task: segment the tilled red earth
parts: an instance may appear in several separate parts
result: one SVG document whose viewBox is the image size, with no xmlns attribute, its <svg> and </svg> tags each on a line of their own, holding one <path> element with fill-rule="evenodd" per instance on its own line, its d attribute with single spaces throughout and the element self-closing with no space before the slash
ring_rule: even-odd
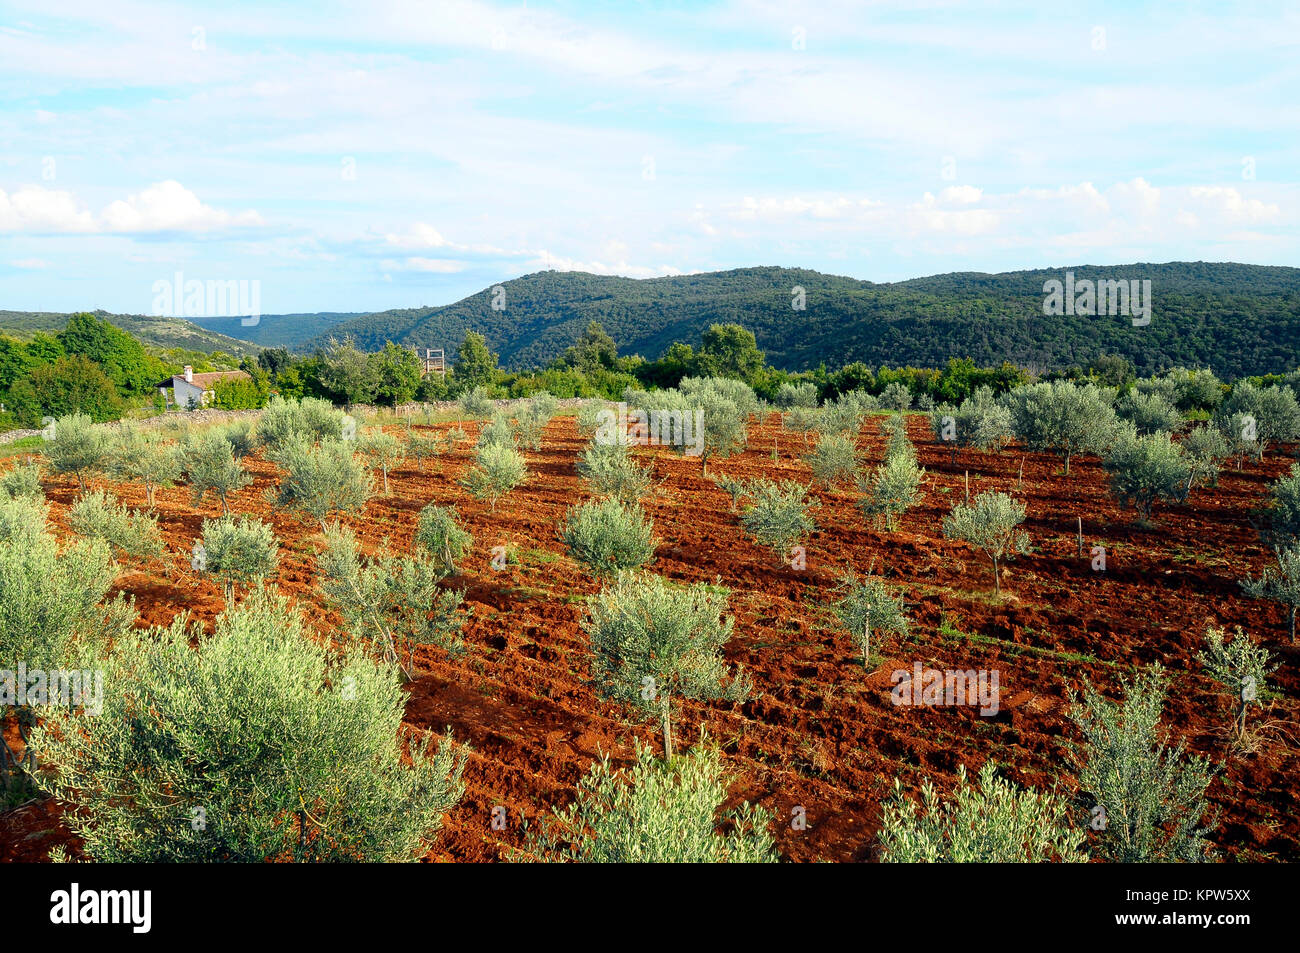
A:
<svg viewBox="0 0 1300 953">
<path fill-rule="evenodd" d="M 1068 747 L 1077 736 L 1067 714 L 1070 694 L 1088 680 L 1112 692 L 1120 676 L 1159 660 L 1174 676 L 1165 716 L 1172 733 L 1222 765 L 1208 793 L 1221 821 L 1212 838 L 1231 860 L 1300 859 L 1300 819 L 1292 808 L 1300 785 L 1297 737 L 1297 656 L 1279 606 L 1243 597 L 1237 579 L 1258 574 L 1267 557 L 1247 517 L 1291 459 L 1281 452 L 1224 472 L 1217 488 L 1197 490 L 1188 505 L 1156 508 L 1152 528 L 1141 528 L 1110 499 L 1095 459 L 1074 459 L 1067 478 L 1055 456 L 964 451 L 953 465 L 917 416 L 908 425 L 927 475 L 925 500 L 892 533 L 875 529 L 861 516 L 855 491 L 814 489 L 821 503 L 804 570 L 793 570 L 744 536 L 728 496 L 702 475 L 700 462 L 663 449 L 637 451 L 653 461 L 659 486 L 645 504 L 661 540 L 652 569 L 671 578 L 727 585 L 737 626 L 726 655 L 752 676 L 755 690 L 744 704 L 683 704 L 676 727 L 688 744 L 701 726 L 721 744 L 734 778 L 733 798 L 759 803 L 773 813 L 780 852 L 787 860 L 871 860 L 883 802 L 897 777 L 912 792 L 927 778 L 946 791 L 963 763 L 972 774 L 990 757 L 1018 782 L 1075 791 Z M 577 782 L 600 752 L 627 763 L 637 738 L 658 744 L 656 728 L 597 698 L 589 686 L 583 599 L 600 588 L 565 553 L 556 531 L 566 509 L 588 496 L 573 466 L 585 442 L 569 417 L 553 420 L 542 451 L 528 454 L 529 480 L 490 511 L 456 484 L 471 459 L 472 440 L 422 471 L 410 461 L 392 475 L 392 495 L 375 497 L 351 524 L 369 547 L 409 545 L 417 512 L 430 502 L 457 505 L 475 549 L 449 587 L 466 588 L 468 654 L 453 663 L 433 648 L 417 657 L 425 674 L 411 683 L 407 721 L 422 729 L 451 732 L 471 748 L 464 800 L 449 814 L 429 861 L 501 860 L 522 843 L 518 820 L 568 802 Z M 220 591 L 188 569 L 188 550 L 218 505 L 194 506 L 184 486 L 158 493 L 159 524 L 175 553 L 168 566 L 128 566 L 118 585 L 135 597 L 142 624 L 165 624 L 182 609 L 209 623 L 222 608 Z M 1264 642 L 1282 664 L 1273 679 L 1280 695 L 1256 721 L 1274 723 L 1255 752 L 1229 755 L 1224 731 L 1231 703 L 1195 662 L 1208 625 L 1241 626 Z M 992 567 L 982 556 L 942 538 L 941 517 L 964 498 L 967 471 L 972 495 L 985 490 L 1006 491 L 1027 502 L 1033 551 L 1005 567 L 1002 600 L 992 599 Z M 820 605 L 845 569 L 864 571 L 873 564 L 907 595 L 910 635 L 875 640 L 871 669 L 865 669 L 850 637 L 832 628 Z M 283 547 L 278 586 L 307 605 L 320 604 L 314 581 L 315 527 L 269 509 L 263 494 L 278 481 L 275 466 L 254 457 L 255 483 L 237 495 L 232 508 L 273 522 Z M 972 707 L 908 707 L 892 704 L 892 671 L 925 668 L 998 670 L 1001 711 L 984 718 Z M 751 428 L 750 450 L 710 465 L 710 472 L 810 482 L 803 436 L 780 432 L 774 419 Z M 51 846 L 72 842 L 48 800 L 0 815 L 0 860 L 44 860 Z M 58 523 L 77 493 L 74 480 L 46 486 Z M 884 443 L 873 420 L 860 441 L 868 464 L 880 461 Z M 492 548 L 504 544 L 513 555 L 506 570 L 491 569 Z M 130 506 L 145 505 L 141 488 L 111 487 Z M 492 810 L 501 805 L 509 812 L 506 830 L 493 829 Z M 1106 570 L 1093 570 L 1094 545 L 1106 547 Z M 1077 518 L 1084 518 L 1084 554 L 1076 543 Z M 790 822 L 800 807 L 808 820 L 804 830 Z"/>
</svg>

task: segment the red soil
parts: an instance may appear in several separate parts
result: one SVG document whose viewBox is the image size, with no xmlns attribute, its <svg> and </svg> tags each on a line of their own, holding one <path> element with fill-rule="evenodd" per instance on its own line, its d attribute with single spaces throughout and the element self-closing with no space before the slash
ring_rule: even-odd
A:
<svg viewBox="0 0 1300 953">
<path fill-rule="evenodd" d="M 653 461 L 659 489 L 645 504 L 661 540 L 653 570 L 678 580 L 719 582 L 730 588 L 736 633 L 725 653 L 755 680 L 751 699 L 738 705 L 684 703 L 676 725 L 684 743 L 702 726 L 720 743 L 734 777 L 733 799 L 757 802 L 775 814 L 778 848 L 787 860 L 871 860 L 883 802 L 897 777 L 912 792 L 927 778 L 946 791 L 962 763 L 973 773 L 990 757 L 1020 783 L 1075 790 L 1067 750 L 1077 735 L 1066 713 L 1070 695 L 1088 680 L 1114 694 L 1120 675 L 1159 660 L 1173 675 L 1165 722 L 1189 747 L 1223 764 L 1208 792 L 1222 823 L 1211 837 L 1226 856 L 1241 860 L 1300 860 L 1300 818 L 1293 809 L 1300 773 L 1293 726 L 1252 753 L 1228 756 L 1222 728 L 1229 722 L 1229 702 L 1195 663 L 1206 625 L 1241 626 L 1264 642 L 1282 664 L 1273 680 L 1281 695 L 1260 719 L 1295 725 L 1300 681 L 1281 608 L 1243 596 L 1236 579 L 1258 573 L 1267 560 L 1247 517 L 1290 461 L 1280 454 L 1224 472 L 1218 488 L 1196 490 L 1189 505 L 1156 508 L 1153 528 L 1141 529 L 1111 501 L 1096 460 L 1075 459 L 1066 478 L 1055 456 L 964 451 L 953 466 L 920 417 L 908 422 L 927 476 L 925 501 L 888 533 L 865 523 L 852 491 L 814 491 L 821 501 L 803 572 L 776 565 L 773 554 L 744 537 L 727 495 L 702 476 L 700 462 L 662 449 L 637 451 Z M 468 654 L 453 663 L 435 648 L 416 655 L 423 674 L 409 685 L 408 723 L 421 729 L 451 732 L 471 748 L 464 798 L 448 817 L 429 861 L 499 860 L 520 843 L 519 820 L 565 803 L 598 752 L 626 763 L 637 738 L 658 744 L 656 728 L 597 698 L 589 686 L 582 597 L 600 588 L 567 556 L 555 530 L 568 507 L 587 498 L 573 464 L 585 441 L 567 416 L 551 423 L 542 452 L 528 453 L 529 480 L 490 511 L 456 485 L 471 459 L 470 443 L 421 472 L 409 461 L 391 476 L 392 496 L 376 496 L 351 524 L 369 547 L 409 545 L 418 509 L 431 502 L 456 505 L 475 542 L 462 573 L 444 585 L 466 589 Z M 194 506 L 185 487 L 158 491 L 159 522 L 175 553 L 168 566 L 133 566 L 119 578 L 146 624 L 165 624 L 181 610 L 208 624 L 224 606 L 219 589 L 190 572 L 187 552 L 218 505 Z M 942 537 L 941 518 L 963 496 L 966 470 L 972 493 L 1000 489 L 1026 501 L 1033 552 L 1005 566 L 1002 601 L 991 599 L 992 569 L 983 556 Z M 865 670 L 849 636 L 832 629 L 818 603 L 846 568 L 865 571 L 873 561 L 907 596 L 911 633 L 876 641 L 872 669 Z M 926 667 L 999 670 L 1002 711 L 990 719 L 967 707 L 911 708 L 892 705 L 890 674 L 919 660 Z M 256 457 L 247 462 L 256 479 L 231 505 L 273 523 L 283 545 L 278 587 L 308 605 L 320 603 L 313 583 L 316 528 L 269 509 L 262 495 L 278 481 L 276 467 Z M 712 472 L 810 482 L 802 435 L 779 432 L 774 420 L 752 427 L 749 451 L 709 465 Z M 70 838 L 47 801 L 0 816 L 0 860 L 33 860 Z M 75 480 L 47 487 L 56 523 L 76 496 Z M 501 572 L 490 568 L 491 548 L 507 544 L 520 560 Z M 871 423 L 861 443 L 871 464 L 883 455 L 883 439 Z M 115 484 L 111 489 L 132 507 L 144 506 L 143 489 Z M 500 804 L 510 815 L 506 831 L 491 828 L 492 809 Z M 1091 570 L 1093 544 L 1106 546 L 1106 571 Z M 793 830 L 789 821 L 797 805 L 806 809 L 807 830 Z M 1077 555 L 1078 516 L 1084 517 L 1085 555 Z"/>
</svg>

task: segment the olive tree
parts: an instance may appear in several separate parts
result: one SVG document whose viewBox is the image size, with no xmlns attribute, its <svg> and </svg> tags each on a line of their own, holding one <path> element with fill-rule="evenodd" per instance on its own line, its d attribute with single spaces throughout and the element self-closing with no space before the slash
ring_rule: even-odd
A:
<svg viewBox="0 0 1300 953">
<path fill-rule="evenodd" d="M 577 470 L 595 495 L 613 498 L 625 503 L 637 503 L 649 490 L 653 480 L 652 468 L 639 466 L 635 461 L 628 446 L 622 442 L 604 443 L 593 439 L 577 460 Z"/>
<path fill-rule="evenodd" d="M 214 429 L 189 437 L 184 446 L 184 469 L 196 503 L 202 503 L 208 492 L 212 492 L 219 500 L 223 516 L 229 513 L 229 496 L 252 483 L 252 477 L 235 457 L 231 445 L 220 431 Z"/>
<path fill-rule="evenodd" d="M 372 469 L 379 469 L 382 473 L 383 492 L 386 497 L 390 494 L 389 477 L 390 472 L 398 467 L 405 460 L 406 450 L 402 440 L 395 435 L 387 433 L 380 428 L 373 428 L 364 433 L 358 443 L 358 449 L 369 463 Z"/>
<path fill-rule="evenodd" d="M 476 464 L 460 482 L 476 499 L 487 499 L 490 503 L 490 508 L 494 513 L 496 502 L 524 481 L 528 472 L 522 455 L 510 445 L 493 442 L 479 446 L 475 451 Z"/>
<path fill-rule="evenodd" d="M 137 425 L 124 422 L 119 427 L 111 442 L 108 454 L 107 471 L 113 478 L 124 482 L 139 483 L 144 487 L 148 506 L 154 507 L 156 488 L 172 485 L 183 474 L 184 462 L 179 447 L 156 431 L 144 431 Z"/>
<path fill-rule="evenodd" d="M 943 520 L 943 533 L 946 538 L 960 540 L 983 552 L 992 562 L 995 585 L 995 595 L 1000 595 L 1000 562 L 1029 552 L 1029 537 L 1019 528 L 1027 517 L 1025 504 L 1001 492 L 985 492 L 977 495 L 972 505 L 958 504 Z"/>
<path fill-rule="evenodd" d="M 78 498 L 68 510 L 68 524 L 73 531 L 86 538 L 104 540 L 118 554 L 144 559 L 157 559 L 163 556 L 165 548 L 156 517 L 139 511 L 132 511 L 102 491 L 93 491 Z"/>
<path fill-rule="evenodd" d="M 772 549 L 781 563 L 790 557 L 791 548 L 816 530 L 816 526 L 810 512 L 821 505 L 817 500 L 808 498 L 806 488 L 792 481 L 773 482 L 762 480 L 751 484 L 751 500 L 741 513 L 741 522 L 746 532 L 758 543 Z"/>
<path fill-rule="evenodd" d="M 447 574 L 456 573 L 455 563 L 471 549 L 472 535 L 460 526 L 458 513 L 454 507 L 442 507 L 431 504 L 423 508 L 418 515 L 414 544 L 439 563 Z"/>
<path fill-rule="evenodd" d="M 258 519 L 241 516 L 238 520 L 227 516 L 217 520 L 204 520 L 201 541 L 194 557 L 196 568 L 220 582 L 227 607 L 233 605 L 236 585 L 249 586 L 262 583 L 275 572 L 279 561 L 278 543 L 272 527 Z"/>
<path fill-rule="evenodd" d="M 860 579 L 850 572 L 841 582 L 841 598 L 829 604 L 828 608 L 841 627 L 855 639 L 862 656 L 864 668 L 869 666 L 871 640 L 873 633 L 893 633 L 904 635 L 908 632 L 908 621 L 904 612 L 902 597 L 895 594 L 882 579 L 869 575 Z"/>
<path fill-rule="evenodd" d="M 1239 741 L 1245 738 L 1247 713 L 1250 705 L 1259 704 L 1268 692 L 1267 679 L 1277 668 L 1268 650 L 1257 645 L 1238 626 L 1233 640 L 1227 642 L 1224 630 L 1212 627 L 1207 630 L 1205 647 L 1198 655 L 1198 660 L 1205 668 L 1210 677 L 1224 686 L 1235 699 L 1236 705 L 1233 727 L 1234 736 Z"/>
<path fill-rule="evenodd" d="M 614 498 L 584 503 L 569 509 L 558 533 L 573 558 L 584 565 L 597 577 L 614 574 L 622 570 L 638 568 L 652 561 L 658 540 L 654 535 L 654 527 L 639 504 L 623 504 Z"/>
<path fill-rule="evenodd" d="M 814 480 L 831 487 L 840 482 L 852 482 L 857 472 L 858 465 L 856 448 L 852 440 L 840 433 L 824 433 L 819 436 L 814 452 L 804 458 L 810 466 Z"/>
<path fill-rule="evenodd" d="M 315 519 L 323 531 L 329 518 L 335 514 L 359 512 L 373 493 L 373 480 L 365 467 L 354 452 L 352 442 L 340 439 L 325 439 L 314 447 L 301 435 L 289 439 L 285 446 L 274 453 L 272 459 L 287 472 L 280 483 L 275 506 L 295 509 Z"/>
<path fill-rule="evenodd" d="M 1272 600 L 1282 605 L 1288 613 L 1290 638 L 1293 643 L 1296 637 L 1296 621 L 1297 611 L 1300 607 L 1300 542 L 1276 549 L 1277 568 L 1266 567 L 1258 579 L 1248 577 L 1238 581 L 1246 593 L 1252 597 Z"/>
<path fill-rule="evenodd" d="M 1069 472 L 1072 457 L 1080 453 L 1102 453 L 1114 440 L 1117 433 L 1117 419 L 1108 394 L 1093 384 L 1080 385 L 1067 381 L 1054 381 L 1021 386 L 1004 395 L 1003 400 L 1011 414 L 1013 434 L 1027 449 L 1053 452 L 1063 458 L 1066 476 Z"/>
<path fill-rule="evenodd" d="M 1155 505 L 1160 500 L 1179 502 L 1185 499 L 1193 474 L 1181 445 L 1173 441 L 1168 433 L 1159 432 L 1141 437 L 1125 433 L 1104 456 L 1102 466 L 1108 475 L 1111 492 L 1122 505 L 1133 505 L 1137 511 L 1139 523 L 1145 526 Z"/>
<path fill-rule="evenodd" d="M 55 420 L 53 427 L 53 437 L 47 437 L 43 452 L 51 472 L 58 474 L 71 473 L 75 475 L 80 490 L 85 491 L 85 475 L 102 470 L 108 461 L 109 445 L 105 429 L 87 416 L 77 412 Z"/>
</svg>

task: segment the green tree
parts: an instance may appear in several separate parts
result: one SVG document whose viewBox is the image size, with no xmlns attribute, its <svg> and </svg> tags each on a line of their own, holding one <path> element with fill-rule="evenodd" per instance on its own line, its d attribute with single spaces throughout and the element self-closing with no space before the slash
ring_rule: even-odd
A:
<svg viewBox="0 0 1300 953">
<path fill-rule="evenodd" d="M 285 446 L 272 455 L 272 460 L 287 471 L 280 483 L 276 506 L 296 509 L 315 519 L 324 532 L 328 518 L 337 513 L 354 513 L 361 510 L 373 492 L 373 480 L 353 450 L 353 442 L 336 439 L 324 439 L 314 448 L 301 434 L 291 438 Z"/>
<path fill-rule="evenodd" d="M 370 356 L 374 384 L 373 399 L 379 404 L 393 406 L 409 402 L 414 398 L 421 381 L 422 364 L 415 351 L 387 341 L 382 351 Z"/>
<path fill-rule="evenodd" d="M 1115 413 L 1107 396 L 1098 388 L 1091 384 L 1080 386 L 1068 381 L 1052 381 L 1019 387 L 1005 395 L 1004 400 L 1011 413 L 1014 434 L 1028 449 L 1054 452 L 1063 458 L 1067 476 L 1072 456 L 1081 453 L 1101 453 L 1113 443 L 1118 431 Z"/>
<path fill-rule="evenodd" d="M 638 568 L 652 561 L 657 543 L 652 522 L 646 518 L 644 511 L 638 504 L 624 504 L 611 497 L 605 500 L 587 502 L 569 509 L 560 528 L 560 537 L 568 549 L 570 556 L 584 565 L 597 577 L 609 575 L 628 569 Z"/>
<path fill-rule="evenodd" d="M 80 354 L 35 366 L 28 376 L 17 381 L 9 391 L 9 405 L 20 422 L 34 426 L 45 416 L 61 417 L 73 414 L 82 414 L 98 422 L 115 419 L 123 413 L 124 404 L 113 384 L 96 363 Z"/>
<path fill-rule="evenodd" d="M 1255 598 L 1265 598 L 1280 603 L 1288 612 L 1290 637 L 1293 643 L 1296 638 L 1296 621 L 1297 611 L 1300 607 L 1300 542 L 1276 549 L 1277 568 L 1266 567 L 1258 579 L 1248 577 L 1239 581 L 1245 592 Z"/>
<path fill-rule="evenodd" d="M 741 521 L 747 534 L 760 544 L 771 548 L 781 564 L 791 557 L 791 548 L 817 529 L 810 512 L 821 505 L 816 499 L 808 500 L 806 487 L 792 481 L 771 482 L 764 480 L 751 485 L 751 503 L 742 510 Z"/>
<path fill-rule="evenodd" d="M 225 516 L 218 520 L 203 520 L 201 548 L 196 554 L 202 572 L 221 582 L 227 608 L 233 605 L 236 586 L 260 585 L 275 572 L 279 561 L 279 547 L 272 527 L 258 519 L 241 516 L 238 520 Z"/>
<path fill-rule="evenodd" d="M 79 313 L 71 316 L 65 328 L 57 337 L 65 353 L 70 356 L 80 355 L 96 362 L 118 389 L 127 394 L 142 394 L 152 389 L 160 375 L 161 365 L 150 358 L 140 343 L 128 333 L 89 313 Z"/>
<path fill-rule="evenodd" d="M 454 507 L 440 507 L 430 503 L 419 512 L 414 540 L 415 545 L 440 564 L 447 574 L 456 573 L 455 563 L 469 551 L 472 544 L 472 535 L 460 527 L 458 513 Z"/>
<path fill-rule="evenodd" d="M 147 431 L 134 424 L 123 421 L 110 441 L 107 466 L 109 473 L 114 479 L 144 485 L 148 506 L 154 507 L 156 489 L 161 486 L 170 486 L 182 475 L 184 462 L 179 448 L 156 430 Z"/>
<path fill-rule="evenodd" d="M 196 504 L 202 503 L 209 490 L 219 499 L 223 516 L 229 514 L 229 496 L 252 483 L 252 476 L 235 457 L 230 443 L 220 431 L 213 429 L 201 433 L 186 440 L 183 446 L 184 467 Z"/>
<path fill-rule="evenodd" d="M 902 597 L 895 594 L 882 579 L 869 575 L 861 579 L 850 573 L 841 582 L 842 597 L 828 606 L 842 628 L 855 639 L 862 655 L 864 668 L 869 666 L 872 633 L 889 632 L 905 635 L 908 630 L 908 622 L 904 610 Z"/>
<path fill-rule="evenodd" d="M 1104 457 L 1102 464 L 1109 477 L 1111 492 L 1122 505 L 1132 504 L 1137 509 L 1139 522 L 1145 525 L 1155 504 L 1161 500 L 1182 502 L 1193 477 L 1192 470 L 1186 459 L 1182 446 L 1172 441 L 1168 433 L 1162 431 L 1143 436 L 1123 435 Z"/>
<path fill-rule="evenodd" d="M 1269 652 L 1256 644 L 1238 626 L 1234 639 L 1226 642 L 1224 630 L 1212 627 L 1206 632 L 1206 646 L 1198 655 L 1198 660 L 1205 668 L 1210 677 L 1222 684 L 1235 699 L 1237 707 L 1234 719 L 1234 735 L 1238 741 L 1245 738 L 1248 709 L 1252 704 L 1259 705 L 1268 693 L 1267 679 L 1277 668 Z"/>
<path fill-rule="evenodd" d="M 511 446 L 493 442 L 478 447 L 475 452 L 476 460 L 475 465 L 460 482 L 476 499 L 487 499 L 490 503 L 490 509 L 494 512 L 497 501 L 527 479 L 527 467 L 521 454 Z"/>
<path fill-rule="evenodd" d="M 466 331 L 453 366 L 453 378 L 457 392 L 463 393 L 477 387 L 491 385 L 495 376 L 499 355 L 490 351 L 483 336 L 473 331 Z"/>
<path fill-rule="evenodd" d="M 52 472 L 57 474 L 72 473 L 76 476 L 80 490 L 85 491 L 85 475 L 103 469 L 109 459 L 109 444 L 104 428 L 96 424 L 87 416 L 76 413 L 55 420 L 52 439 L 48 437 L 45 448 L 45 456 Z"/>
<path fill-rule="evenodd" d="M 592 374 L 602 369 L 611 370 L 617 368 L 618 356 L 616 343 L 599 322 L 591 321 L 573 345 L 565 351 L 563 362 L 585 374 Z"/>
<path fill-rule="evenodd" d="M 1019 528 L 1027 516 L 1025 505 L 1006 494 L 998 492 L 986 492 L 978 494 L 973 505 L 957 504 L 951 514 L 943 519 L 943 531 L 946 538 L 960 540 L 985 553 L 992 561 L 995 580 L 995 595 L 1000 595 L 1000 561 L 1029 552 L 1029 537 Z"/>
<path fill-rule="evenodd" d="M 696 365 L 698 372 L 707 376 L 725 377 L 751 382 L 757 378 L 765 364 L 764 354 L 757 346 L 755 334 L 739 324 L 713 324 L 703 333 L 701 347 L 696 357 Z"/>
</svg>

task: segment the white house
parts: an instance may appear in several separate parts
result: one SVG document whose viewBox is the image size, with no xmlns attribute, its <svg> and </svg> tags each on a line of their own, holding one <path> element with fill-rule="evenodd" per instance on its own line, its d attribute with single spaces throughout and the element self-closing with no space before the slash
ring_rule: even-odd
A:
<svg viewBox="0 0 1300 953">
<path fill-rule="evenodd" d="M 218 381 L 230 379 L 240 379 L 251 380 L 251 376 L 244 371 L 238 370 L 202 373 L 194 374 L 192 366 L 186 365 L 181 375 L 174 375 L 170 380 L 171 398 L 176 406 L 185 409 L 206 406 L 213 398 L 215 385 Z M 168 397 L 168 385 L 164 384 L 159 389 L 164 398 Z"/>
</svg>

